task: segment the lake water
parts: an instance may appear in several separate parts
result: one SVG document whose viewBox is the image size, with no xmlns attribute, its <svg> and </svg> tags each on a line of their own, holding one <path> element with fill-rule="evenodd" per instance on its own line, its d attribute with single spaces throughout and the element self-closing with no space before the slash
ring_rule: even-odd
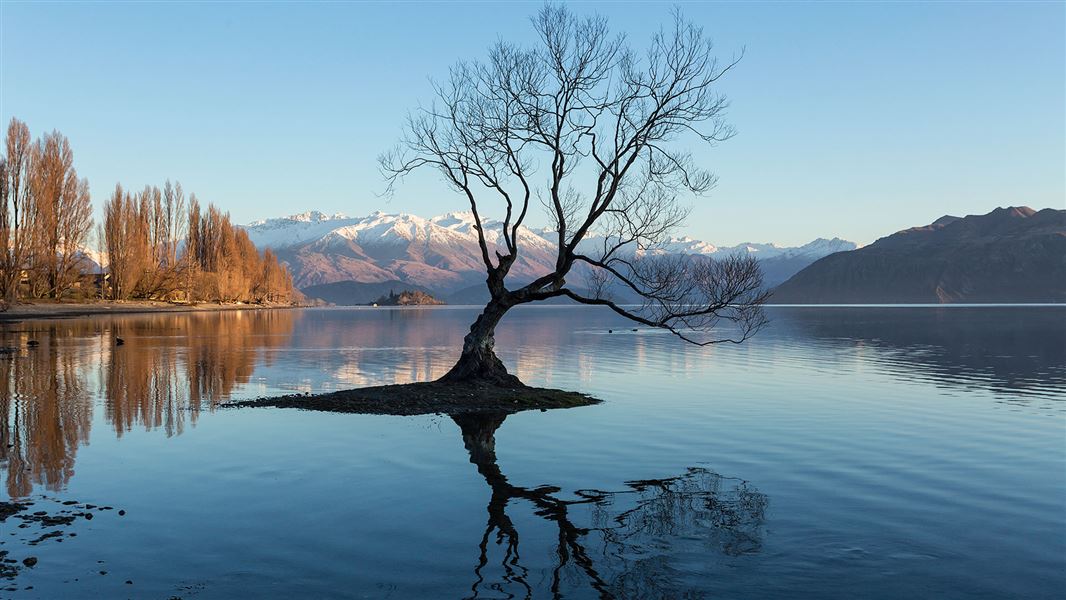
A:
<svg viewBox="0 0 1066 600">
<path fill-rule="evenodd" d="M 73 516 L 72 524 L 52 526 L 15 515 L 0 524 L 0 549 L 11 561 L 34 555 L 39 562 L 0 582 L 0 597 L 25 598 L 887 598 L 1061 598 L 1066 585 L 1066 307 L 770 308 L 771 325 L 747 344 L 699 348 L 587 307 L 520 308 L 507 316 L 497 337 L 500 356 L 526 383 L 584 391 L 605 401 L 593 407 L 456 421 L 443 416 L 403 417 L 348 415 L 293 410 L 216 408 L 219 402 L 283 393 L 314 392 L 439 377 L 450 365 L 475 309 L 331 309 L 138 316 L 15 323 L 0 326 L 0 345 L 19 349 L 0 356 L 0 455 L 1 499 L 30 499 L 26 512 Z"/>
</svg>

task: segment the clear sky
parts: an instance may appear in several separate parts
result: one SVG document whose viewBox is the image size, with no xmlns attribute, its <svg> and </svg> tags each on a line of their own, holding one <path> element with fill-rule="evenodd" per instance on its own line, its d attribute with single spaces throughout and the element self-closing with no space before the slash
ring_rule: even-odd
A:
<svg viewBox="0 0 1066 600">
<path fill-rule="evenodd" d="M 406 111 L 430 100 L 429 77 L 442 77 L 455 60 L 481 57 L 494 40 L 533 41 L 528 19 L 540 3 L 386 3 L 142 2 L 21 3 L 0 1 L 0 118 L 26 120 L 33 134 L 57 128 L 70 138 L 79 172 L 89 178 L 96 205 L 101 204 L 117 181 L 134 188 L 174 178 L 199 197 L 229 210 L 238 222 L 314 209 L 360 216 L 378 210 L 429 215 L 464 209 L 464 202 L 430 176 L 410 179 L 392 199 L 384 200 L 375 157 L 396 143 Z M 698 199 L 684 233 L 720 244 L 763 240 L 796 245 L 820 236 L 839 236 L 865 243 L 899 229 L 930 222 L 944 214 L 975 214 L 1006 205 L 1064 208 L 1066 193 L 1066 2 L 685 3 L 681 9 L 714 38 L 723 58 L 746 46 L 745 60 L 722 82 L 738 137 L 697 156 L 721 177 L 712 194 Z M 576 3 L 574 11 L 603 13 L 639 47 L 669 16 L 669 3 Z"/>
</svg>

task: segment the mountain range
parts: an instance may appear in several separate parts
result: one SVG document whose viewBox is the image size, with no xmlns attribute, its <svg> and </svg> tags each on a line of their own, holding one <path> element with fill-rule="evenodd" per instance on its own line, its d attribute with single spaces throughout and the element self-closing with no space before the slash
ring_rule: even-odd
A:
<svg viewBox="0 0 1066 600">
<path fill-rule="evenodd" d="M 312 211 L 286 217 L 261 220 L 244 226 L 254 244 L 261 248 L 271 248 L 288 265 L 296 285 L 309 296 L 340 304 L 349 296 L 352 304 L 369 302 L 386 290 L 403 286 L 436 295 L 453 303 L 480 302 L 485 277 L 472 213 L 454 212 L 430 218 L 413 215 L 377 212 L 365 217 L 349 217 Z M 753 254 L 760 260 L 768 286 L 778 285 L 814 261 L 833 253 L 857 248 L 853 241 L 820 238 L 800 247 L 783 247 L 768 243 L 751 243 L 722 247 L 689 237 L 675 237 L 651 251 L 668 254 L 729 255 L 735 253 Z M 528 281 L 552 270 L 556 259 L 555 231 L 522 227 L 519 232 L 520 255 L 509 275 L 516 282 Z M 498 246 L 503 225 L 497 221 L 483 221 L 491 256 Z M 580 252 L 593 253 L 604 245 L 605 237 L 591 235 L 579 245 Z"/>
<path fill-rule="evenodd" d="M 827 255 L 804 269 L 776 288 L 771 302 L 804 304 L 831 303 L 921 303 L 1066 302 L 1066 210 L 1044 209 L 1039 211 L 1023 206 L 996 209 L 987 214 L 962 217 L 947 215 L 930 224 L 897 232 L 860 249 Z"/>
</svg>

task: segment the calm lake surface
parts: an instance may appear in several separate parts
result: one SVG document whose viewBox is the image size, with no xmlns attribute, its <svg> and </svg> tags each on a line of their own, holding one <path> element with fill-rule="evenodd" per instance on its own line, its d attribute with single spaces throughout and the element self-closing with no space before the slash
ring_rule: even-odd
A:
<svg viewBox="0 0 1066 600">
<path fill-rule="evenodd" d="M 697 348 L 591 308 L 544 307 L 513 310 L 497 334 L 499 355 L 526 383 L 584 391 L 606 401 L 599 406 L 457 422 L 448 417 L 361 416 L 278 409 L 216 408 L 227 400 L 431 379 L 448 369 L 476 309 L 332 309 L 139 316 L 14 323 L 0 326 L 0 345 L 19 349 L 0 356 L 0 499 L 30 499 L 32 511 L 76 515 L 73 523 L 56 527 L 12 517 L 0 524 L 0 549 L 14 560 L 37 556 L 39 563 L 0 583 L 0 597 L 25 598 L 834 598 L 1061 598 L 1066 585 L 1066 307 L 770 308 L 771 325 L 747 344 Z M 52 529 L 65 533 L 31 544 Z"/>
</svg>

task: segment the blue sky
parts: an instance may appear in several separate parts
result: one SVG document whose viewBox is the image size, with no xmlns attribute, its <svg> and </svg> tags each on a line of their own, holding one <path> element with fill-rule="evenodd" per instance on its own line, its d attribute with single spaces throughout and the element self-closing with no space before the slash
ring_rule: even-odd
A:
<svg viewBox="0 0 1066 600">
<path fill-rule="evenodd" d="M 528 19 L 540 3 L 145 3 L 127 2 L 20 3 L 0 2 L 0 118 L 26 120 L 34 134 L 57 128 L 70 138 L 79 172 L 89 178 L 95 202 L 101 204 L 117 181 L 134 188 L 170 178 L 229 211 L 238 222 L 314 209 L 360 216 L 376 210 L 432 215 L 464 208 L 464 202 L 430 175 L 412 178 L 389 200 L 377 195 L 384 189 L 375 158 L 396 143 L 405 112 L 431 99 L 429 77 L 442 77 L 456 60 L 482 57 L 494 40 L 533 41 Z M 763 240 L 797 245 L 819 236 L 839 236 L 865 243 L 898 229 L 930 222 L 943 214 L 975 214 L 1005 205 L 1064 208 L 1066 182 L 1066 3 L 768 3 L 682 3 L 683 12 L 710 33 L 723 57 L 746 47 L 745 60 L 721 84 L 738 137 L 697 156 L 721 178 L 712 194 L 691 200 L 694 210 L 683 233 L 721 244 Z M 575 12 L 601 12 L 638 47 L 669 17 L 669 3 L 575 3 Z"/>
</svg>

